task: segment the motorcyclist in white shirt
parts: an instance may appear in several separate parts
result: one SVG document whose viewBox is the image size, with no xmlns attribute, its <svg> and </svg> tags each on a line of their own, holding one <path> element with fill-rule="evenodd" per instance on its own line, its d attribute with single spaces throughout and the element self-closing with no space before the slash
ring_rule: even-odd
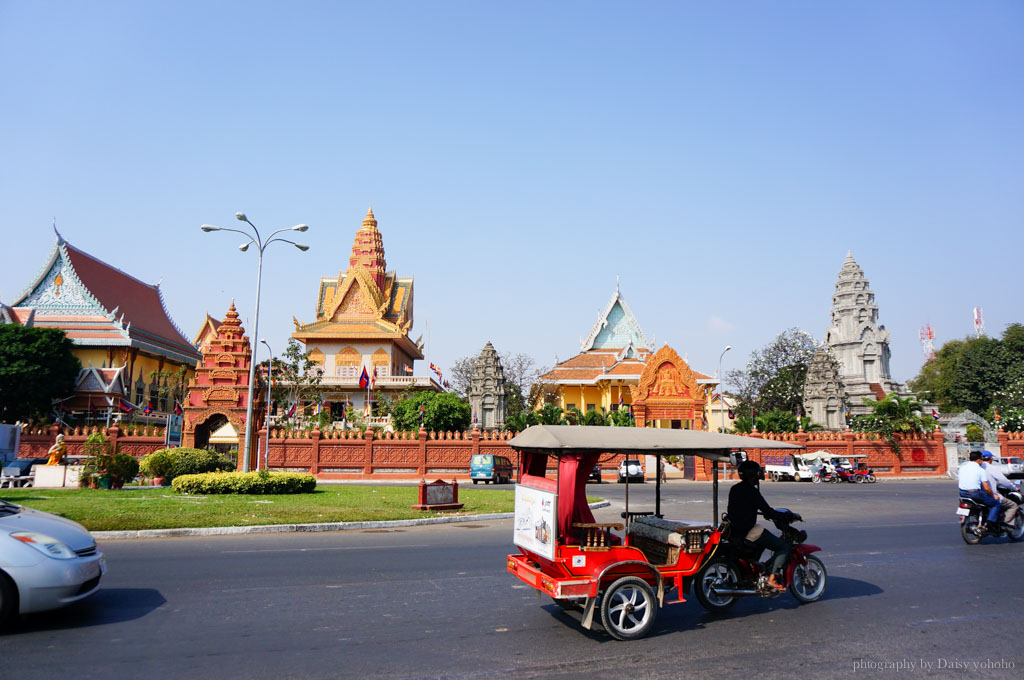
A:
<svg viewBox="0 0 1024 680">
<path fill-rule="evenodd" d="M 979 450 L 969 452 L 969 461 L 961 466 L 958 472 L 958 483 L 960 496 L 974 500 L 987 506 L 986 524 L 988 529 L 998 531 L 997 527 L 999 520 L 1000 501 L 992 485 L 989 481 L 986 471 L 980 465 L 982 454 Z"/>
<path fill-rule="evenodd" d="M 1010 489 L 1020 491 L 1019 486 L 1007 478 L 992 462 L 994 457 L 992 453 L 986 450 L 981 453 L 981 465 L 989 479 L 990 485 L 1000 502 L 1003 512 L 1003 525 L 1012 529 L 1013 519 L 1017 511 L 1018 505 L 1004 495 L 998 494 L 997 490 L 1000 485 Z"/>
</svg>

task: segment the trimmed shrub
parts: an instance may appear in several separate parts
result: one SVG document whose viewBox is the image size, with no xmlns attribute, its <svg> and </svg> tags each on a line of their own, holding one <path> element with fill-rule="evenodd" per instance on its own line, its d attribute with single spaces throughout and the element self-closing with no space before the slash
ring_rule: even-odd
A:
<svg viewBox="0 0 1024 680">
<path fill-rule="evenodd" d="M 162 477 L 167 478 L 173 469 L 174 461 L 173 449 L 160 449 L 143 457 L 140 462 L 140 470 L 146 477 Z"/>
<path fill-rule="evenodd" d="M 200 474 L 192 474 L 175 477 L 171 484 L 177 493 L 196 495 L 232 494 L 245 494 L 260 495 L 310 493 L 315 489 L 316 479 L 313 475 L 301 473 L 272 473 L 263 470 L 256 472 L 243 473 L 239 472 L 219 472 Z"/>
<path fill-rule="evenodd" d="M 212 472 L 233 471 L 236 466 L 234 461 L 217 453 L 203 449 L 185 448 L 177 448 L 167 450 L 174 459 L 169 473 L 165 476 L 172 479 L 184 475 L 199 474 Z"/>
</svg>

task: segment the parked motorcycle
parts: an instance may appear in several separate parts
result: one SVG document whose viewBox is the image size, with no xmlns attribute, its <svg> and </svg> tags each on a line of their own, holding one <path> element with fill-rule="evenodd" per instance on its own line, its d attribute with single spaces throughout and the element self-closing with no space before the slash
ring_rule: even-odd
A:
<svg viewBox="0 0 1024 680">
<path fill-rule="evenodd" d="M 964 541 L 971 545 L 977 544 L 986 536 L 997 537 L 1006 536 L 1012 541 L 1016 542 L 1024 539 L 1024 506 L 1024 495 L 1017 491 L 999 485 L 997 492 L 1018 504 L 1018 508 L 1013 521 L 1013 529 L 1009 530 L 1004 528 L 1001 522 L 997 529 L 991 531 L 985 527 L 984 521 L 988 510 L 985 505 L 969 498 L 961 497 L 957 512 L 961 527 L 961 534 Z M 1000 520 L 1004 512 L 1000 508 Z"/>
<path fill-rule="evenodd" d="M 740 537 L 722 543 L 709 561 L 694 576 L 694 590 L 700 604 L 711 612 L 724 612 L 734 605 L 740 596 L 753 596 L 775 598 L 785 592 L 768 585 L 770 560 L 764 563 L 760 561 L 764 549 Z M 783 583 L 797 600 L 803 603 L 816 602 L 823 594 L 826 586 L 827 574 L 824 564 L 812 553 L 820 551 L 820 547 L 805 543 L 807 532 L 792 527 L 792 522 L 801 521 L 801 516 L 781 508 L 786 518 L 773 521 L 783 537 L 791 546 L 791 553 L 783 568 Z M 725 518 L 722 525 L 723 536 L 729 536 L 731 527 Z"/>
<path fill-rule="evenodd" d="M 812 479 L 813 483 L 837 483 L 842 481 L 836 472 L 832 470 L 821 468 L 813 475 Z"/>
</svg>

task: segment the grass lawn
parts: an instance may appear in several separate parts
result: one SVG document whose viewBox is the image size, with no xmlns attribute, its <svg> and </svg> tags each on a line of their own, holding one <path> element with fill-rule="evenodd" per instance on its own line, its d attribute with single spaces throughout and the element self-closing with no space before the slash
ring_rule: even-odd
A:
<svg viewBox="0 0 1024 680">
<path fill-rule="evenodd" d="M 444 515 L 453 513 L 418 511 L 410 507 L 419 501 L 417 487 L 377 486 L 321 485 L 313 493 L 286 495 L 220 495 L 200 496 L 178 495 L 170 487 L 117 490 L 87 489 L 1 489 L 0 499 L 69 518 L 94 531 L 180 528 L 409 519 Z M 502 490 L 475 490 L 459 488 L 459 499 L 464 505 L 459 514 L 512 512 L 515 492 Z"/>
<path fill-rule="evenodd" d="M 130 489 L 117 491 L 94 489 L 1 489 L 0 499 L 69 518 L 94 531 L 260 525 L 277 524 L 391 520 L 441 516 L 454 513 L 418 511 L 410 507 L 418 501 L 417 488 L 391 486 L 321 485 L 313 493 L 288 495 L 226 495 L 192 496 L 176 494 L 170 487 Z M 503 490 L 478 490 L 459 488 L 459 499 L 464 505 L 458 514 L 475 514 L 513 512 L 514 492 Z"/>
</svg>

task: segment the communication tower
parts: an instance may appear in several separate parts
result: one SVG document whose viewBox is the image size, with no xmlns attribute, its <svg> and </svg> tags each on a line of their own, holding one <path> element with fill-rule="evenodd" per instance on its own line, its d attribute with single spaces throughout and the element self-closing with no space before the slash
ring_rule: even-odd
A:
<svg viewBox="0 0 1024 680">
<path fill-rule="evenodd" d="M 921 328 L 919 335 L 922 344 L 924 360 L 927 361 L 935 358 L 934 345 L 934 332 L 929 323 L 926 326 Z"/>
</svg>

